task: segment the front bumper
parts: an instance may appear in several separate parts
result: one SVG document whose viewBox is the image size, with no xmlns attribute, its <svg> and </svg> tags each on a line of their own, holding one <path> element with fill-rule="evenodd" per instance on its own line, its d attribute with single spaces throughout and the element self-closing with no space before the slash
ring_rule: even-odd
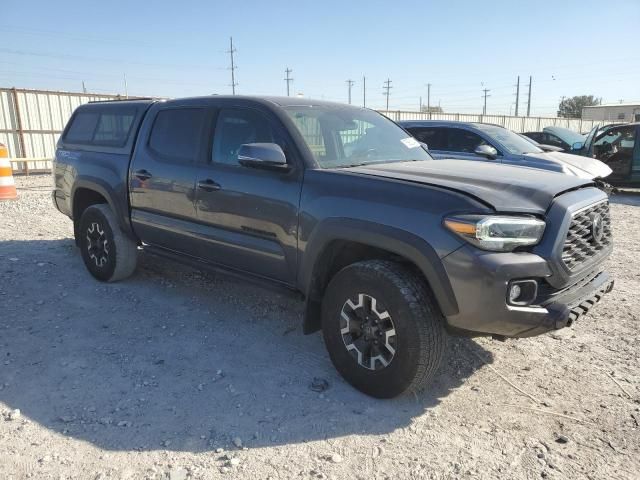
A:
<svg viewBox="0 0 640 480">
<path fill-rule="evenodd" d="M 469 335 L 492 335 L 508 337 L 530 337 L 567 326 L 589 311 L 601 298 L 613 288 L 613 281 L 607 272 L 596 269 L 576 282 L 559 289 L 550 286 L 544 279 L 553 273 L 545 259 L 532 253 L 502 253 L 482 252 L 470 246 L 464 246 L 443 259 L 459 308 L 459 313 L 447 317 L 448 325 L 453 332 Z M 538 279 L 538 295 L 532 305 L 526 307 L 509 305 L 506 300 L 509 282 L 517 279 Z"/>
</svg>

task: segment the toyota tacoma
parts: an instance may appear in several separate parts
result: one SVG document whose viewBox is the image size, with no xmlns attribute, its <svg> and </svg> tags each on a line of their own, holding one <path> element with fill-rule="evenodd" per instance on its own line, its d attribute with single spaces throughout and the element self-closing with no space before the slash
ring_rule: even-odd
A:
<svg viewBox="0 0 640 480">
<path fill-rule="evenodd" d="M 369 109 L 305 99 L 213 96 L 165 101 L 147 99 L 90 103 L 76 108 L 59 141 L 55 155 L 53 200 L 58 210 L 72 219 L 77 243 L 87 270 L 100 281 L 120 281 L 134 272 L 140 251 L 268 284 L 299 296 L 306 303 L 303 332 L 321 331 L 334 366 L 349 383 L 367 394 L 382 398 L 424 388 L 434 376 L 445 350 L 447 335 L 528 337 L 569 326 L 610 291 L 614 283 L 602 266 L 613 247 L 608 198 L 590 179 L 529 168 L 462 160 L 433 160 L 425 148 L 391 120 Z"/>
</svg>

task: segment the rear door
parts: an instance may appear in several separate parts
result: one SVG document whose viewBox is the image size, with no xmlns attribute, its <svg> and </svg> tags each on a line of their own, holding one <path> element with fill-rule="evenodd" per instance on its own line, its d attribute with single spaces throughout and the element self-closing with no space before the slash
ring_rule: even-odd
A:
<svg viewBox="0 0 640 480">
<path fill-rule="evenodd" d="M 175 251 L 186 253 L 193 252 L 195 245 L 191 232 L 197 219 L 195 204 L 195 185 L 197 172 L 206 157 L 206 128 L 210 119 L 210 111 L 203 105 L 191 103 L 181 104 L 173 102 L 169 104 L 158 104 L 149 112 L 148 117 L 142 127 L 130 169 L 129 179 L 132 226 L 135 232 L 143 242 Z"/>
<path fill-rule="evenodd" d="M 277 118 L 269 110 L 234 104 L 217 109 L 214 125 L 209 134 L 209 155 L 206 164 L 198 168 L 196 199 L 197 216 L 200 224 L 198 235 L 201 240 L 199 255 L 212 262 L 234 269 L 291 285 L 296 282 L 298 211 L 303 171 L 301 163 L 295 155 L 288 134 Z M 268 170 L 244 166 L 238 163 L 238 151 L 241 145 L 250 143 L 275 143 L 281 146 L 286 155 L 290 169 L 281 171 Z"/>
</svg>

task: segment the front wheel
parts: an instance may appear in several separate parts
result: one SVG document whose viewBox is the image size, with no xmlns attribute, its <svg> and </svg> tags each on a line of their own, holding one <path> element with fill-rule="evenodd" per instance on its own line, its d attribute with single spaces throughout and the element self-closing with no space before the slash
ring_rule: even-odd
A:
<svg viewBox="0 0 640 480">
<path fill-rule="evenodd" d="M 394 262 L 379 260 L 371 260 L 350 264 L 335 275 L 327 288 L 322 304 L 322 327 L 325 343 L 334 366 L 349 383 L 366 394 L 379 398 L 392 398 L 408 390 L 421 391 L 431 380 L 437 371 L 443 355 L 446 338 L 443 316 L 423 280 L 405 266 Z"/>
<path fill-rule="evenodd" d="M 99 280 L 110 282 L 124 279 L 133 273 L 137 264 L 137 243 L 126 236 L 121 232 L 114 215 L 109 206 L 105 204 L 91 205 L 82 213 L 76 233 L 76 240 L 79 247 L 86 267 L 93 276 Z"/>
</svg>

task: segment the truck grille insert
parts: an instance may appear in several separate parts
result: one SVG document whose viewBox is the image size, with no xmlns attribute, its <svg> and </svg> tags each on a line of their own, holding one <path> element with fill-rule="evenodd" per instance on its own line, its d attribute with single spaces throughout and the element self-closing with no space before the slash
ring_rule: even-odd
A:
<svg viewBox="0 0 640 480">
<path fill-rule="evenodd" d="M 578 211 L 574 214 L 563 246 L 562 261 L 570 271 L 578 270 L 582 264 L 600 256 L 608 248 L 612 241 L 612 237 L 609 207 L 609 202 L 605 200 Z"/>
</svg>

